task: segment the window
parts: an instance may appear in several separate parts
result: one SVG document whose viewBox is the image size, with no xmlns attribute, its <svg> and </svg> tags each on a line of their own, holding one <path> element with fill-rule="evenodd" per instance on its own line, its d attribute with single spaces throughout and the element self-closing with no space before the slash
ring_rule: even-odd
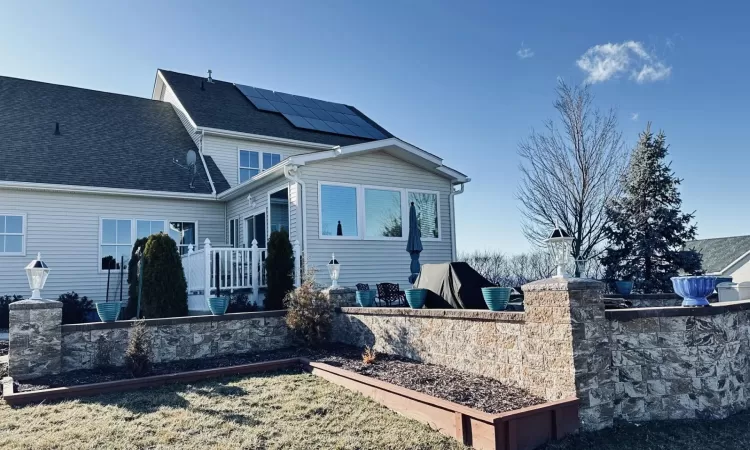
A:
<svg viewBox="0 0 750 450">
<path fill-rule="evenodd" d="M 242 183 L 257 175 L 264 170 L 266 170 L 279 163 L 281 159 L 281 155 L 277 153 L 270 153 L 245 150 L 239 150 L 239 182 Z"/>
<path fill-rule="evenodd" d="M 403 237 L 402 221 L 402 191 L 370 188 L 364 188 L 365 232 L 365 237 L 370 238 L 399 238 Z"/>
<path fill-rule="evenodd" d="M 231 219 L 229 222 L 229 243 L 232 248 L 239 247 L 239 219 Z"/>
<path fill-rule="evenodd" d="M 358 237 L 358 217 L 357 186 L 326 184 L 320 184 L 320 211 L 321 235 L 332 237 Z"/>
<path fill-rule="evenodd" d="M 165 230 L 165 222 L 162 220 L 136 220 L 136 239 L 145 238 L 149 237 L 153 234 L 163 233 Z"/>
<path fill-rule="evenodd" d="M 195 246 L 197 238 L 196 233 L 196 224 L 193 222 L 170 222 L 168 234 L 177 243 L 179 251 L 181 255 L 187 254 L 189 245 L 194 245 Z"/>
<path fill-rule="evenodd" d="M 417 219 L 419 223 L 419 227 L 422 239 L 439 239 L 439 225 L 438 202 L 438 194 L 436 193 L 408 191 L 408 200 L 409 204 L 414 203 L 417 214 Z"/>
<path fill-rule="evenodd" d="M 128 219 L 101 219 L 100 252 L 101 270 L 114 269 L 120 269 L 122 263 L 127 264 L 129 260 L 133 244 L 132 239 L 132 220 Z"/>
<path fill-rule="evenodd" d="M 25 231 L 24 224 L 25 216 L 21 215 L 6 215 L 0 214 L 0 255 L 25 255 Z"/>
</svg>

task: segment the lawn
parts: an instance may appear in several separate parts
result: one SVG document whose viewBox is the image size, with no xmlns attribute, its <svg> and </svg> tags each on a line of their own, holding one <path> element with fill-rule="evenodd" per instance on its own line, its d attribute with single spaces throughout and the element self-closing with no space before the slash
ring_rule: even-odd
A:
<svg viewBox="0 0 750 450">
<path fill-rule="evenodd" d="M 415 421 L 409 420 L 359 395 L 309 374 L 287 372 L 225 379 L 188 385 L 174 385 L 128 393 L 105 395 L 77 400 L 10 409 L 4 402 L 0 406 L 0 449 L 92 448 L 159 448 L 182 449 L 236 448 L 269 449 L 464 449 L 454 440 L 444 436 Z"/>
<path fill-rule="evenodd" d="M 750 412 L 746 412 L 718 421 L 693 421 L 651 422 L 638 425 L 625 425 L 592 433 L 584 433 L 547 445 L 543 450 L 721 450 L 750 449 Z"/>
</svg>

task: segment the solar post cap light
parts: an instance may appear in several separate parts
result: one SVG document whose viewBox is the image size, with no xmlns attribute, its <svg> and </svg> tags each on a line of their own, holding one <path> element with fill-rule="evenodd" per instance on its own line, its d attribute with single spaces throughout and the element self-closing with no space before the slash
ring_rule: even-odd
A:
<svg viewBox="0 0 750 450">
<path fill-rule="evenodd" d="M 557 266 L 556 273 L 552 278 L 567 278 L 568 276 L 565 270 L 565 265 L 567 264 L 572 248 L 573 238 L 564 230 L 557 226 L 546 240 L 544 240 Z"/>
<path fill-rule="evenodd" d="M 38 253 L 37 258 L 28 264 L 25 269 L 32 294 L 30 299 L 35 300 L 41 300 L 42 298 L 40 292 L 43 288 L 46 282 L 50 269 L 41 259 L 41 254 Z"/>
<path fill-rule="evenodd" d="M 331 276 L 332 283 L 331 287 L 334 288 L 338 287 L 338 281 L 340 273 L 340 264 L 336 259 L 334 254 L 332 254 L 332 258 L 330 262 L 329 262 L 327 266 L 330 278 Z"/>
</svg>

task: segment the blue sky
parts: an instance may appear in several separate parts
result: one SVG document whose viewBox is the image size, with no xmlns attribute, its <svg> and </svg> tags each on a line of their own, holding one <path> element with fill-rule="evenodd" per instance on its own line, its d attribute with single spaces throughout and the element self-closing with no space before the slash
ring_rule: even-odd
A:
<svg viewBox="0 0 750 450">
<path fill-rule="evenodd" d="M 574 84 L 590 79 L 598 107 L 617 109 L 626 142 L 632 146 L 648 120 L 667 133 L 675 172 L 685 180 L 681 188 L 685 211 L 695 210 L 700 238 L 747 234 L 750 215 L 743 197 L 749 190 L 745 176 L 750 159 L 747 142 L 750 96 L 748 85 L 750 34 L 750 6 L 738 2 L 557 2 L 494 2 L 284 2 L 132 2 L 116 6 L 105 2 L 4 2 L 0 24 L 0 74 L 146 97 L 150 96 L 157 67 L 201 75 L 212 68 L 215 78 L 355 105 L 394 134 L 444 158 L 446 164 L 468 174 L 473 180 L 457 200 L 459 250 L 496 249 L 511 253 L 530 248 L 521 233 L 515 194 L 518 184 L 517 143 L 553 115 L 554 87 L 559 76 Z"/>
</svg>

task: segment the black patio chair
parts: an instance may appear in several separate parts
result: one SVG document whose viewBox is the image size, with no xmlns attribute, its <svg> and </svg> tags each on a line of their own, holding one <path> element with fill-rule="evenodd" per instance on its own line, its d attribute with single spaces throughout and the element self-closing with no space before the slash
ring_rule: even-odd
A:
<svg viewBox="0 0 750 450">
<path fill-rule="evenodd" d="M 377 286 L 377 290 L 378 298 L 387 306 L 407 306 L 405 292 L 401 290 L 398 284 L 390 283 L 379 283 Z"/>
<path fill-rule="evenodd" d="M 370 289 L 369 284 L 364 283 L 360 283 L 356 284 L 357 291 L 369 291 Z"/>
</svg>

